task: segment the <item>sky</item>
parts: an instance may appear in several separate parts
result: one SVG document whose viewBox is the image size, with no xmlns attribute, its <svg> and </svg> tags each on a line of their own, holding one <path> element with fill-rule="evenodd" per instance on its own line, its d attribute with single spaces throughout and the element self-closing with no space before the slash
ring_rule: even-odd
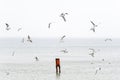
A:
<svg viewBox="0 0 120 80">
<path fill-rule="evenodd" d="M 65 35 L 70 38 L 75 38 L 73 37 L 82 38 L 120 38 L 120 4 L 119 6 L 120 1 L 118 0 L 0 0 L 0 38 L 3 37 L 24 37 L 28 35 L 29 35 L 32 37 L 45 38 L 60 37 L 64 35 Z M 96 31 L 95 33 L 90 30 L 90 29 L 92 26 L 92 24 L 90 22 L 91 19 L 95 24 L 99 24 L 97 28 L 96 26 Z M 61 13 L 68 13 L 68 15 L 66 15 L 66 20 L 68 21 L 64 22 L 63 20 L 60 16 Z M 8 32 L 5 28 L 7 28 L 6 27 L 5 23 L 8 23 L 11 28 Z M 48 25 L 49 23 L 53 23 L 51 24 L 51 28 L 49 30 Z M 19 28 L 23 28 L 18 33 L 17 29 Z"/>
</svg>

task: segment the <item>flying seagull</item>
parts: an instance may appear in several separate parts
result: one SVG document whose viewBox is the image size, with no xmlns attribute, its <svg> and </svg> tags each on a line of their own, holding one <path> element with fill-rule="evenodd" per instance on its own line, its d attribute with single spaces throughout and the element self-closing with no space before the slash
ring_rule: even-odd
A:
<svg viewBox="0 0 120 80">
<path fill-rule="evenodd" d="M 63 49 L 65 50 L 62 50 L 59 52 L 68 53 L 67 49 Z"/>
<path fill-rule="evenodd" d="M 17 31 L 23 30 L 21 29 L 23 28 L 18 28 L 18 30 Z"/>
<path fill-rule="evenodd" d="M 62 40 L 67 36 L 63 35 L 60 40 Z"/>
<path fill-rule="evenodd" d="M 68 13 L 62 13 L 61 12 L 60 17 L 62 17 L 65 22 L 66 22 L 65 14 L 66 15 L 68 15 Z"/>
<path fill-rule="evenodd" d="M 6 24 L 6 30 L 10 30 L 12 28 L 10 28 L 8 23 L 4 23 Z"/>
<path fill-rule="evenodd" d="M 106 40 L 105 38 L 105 42 L 109 41 L 113 41 L 112 40 L 111 38 L 107 38 Z"/>
<path fill-rule="evenodd" d="M 95 32 L 95 28 L 98 27 L 98 26 L 100 23 L 96 25 L 93 21 L 90 20 L 90 21 L 93 26 L 90 30 L 93 30 L 91 31 Z"/>
<path fill-rule="evenodd" d="M 27 41 L 32 43 L 32 41 L 29 35 L 28 34 L 28 38 Z"/>
<path fill-rule="evenodd" d="M 49 30 L 50 28 L 52 23 L 49 23 L 48 26 Z"/>
<path fill-rule="evenodd" d="M 39 61 L 38 57 L 35 57 L 35 60 L 38 61 Z"/>
<path fill-rule="evenodd" d="M 95 76 L 98 72 L 99 70 L 100 72 L 101 68 L 100 66 L 97 70 L 96 68 Z"/>
<path fill-rule="evenodd" d="M 92 51 L 91 52 L 89 55 L 92 55 L 90 56 L 94 57 L 95 49 L 91 48 L 88 49 Z"/>
</svg>

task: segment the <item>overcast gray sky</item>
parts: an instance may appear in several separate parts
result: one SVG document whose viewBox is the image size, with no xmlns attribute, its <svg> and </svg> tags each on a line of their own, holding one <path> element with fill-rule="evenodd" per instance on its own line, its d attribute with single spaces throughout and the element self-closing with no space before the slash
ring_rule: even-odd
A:
<svg viewBox="0 0 120 80">
<path fill-rule="evenodd" d="M 120 2 L 119 0 L 0 0 L 0 37 L 16 37 L 30 35 L 33 37 L 58 37 L 64 35 L 68 36 L 69 37 L 73 37 L 84 38 L 82 37 L 88 38 L 92 37 L 101 38 L 101 37 L 120 38 L 120 4 L 119 6 Z M 94 33 L 89 29 L 93 26 L 92 25 L 90 22 L 90 20 L 95 21 L 93 22 L 97 24 L 101 23 L 100 24 L 96 29 L 96 33 Z M 68 15 L 66 15 L 66 22 L 63 21 L 61 17 L 59 17 L 62 12 L 64 13 L 68 13 Z M 11 29 L 10 31 L 6 31 L 5 28 L 5 23 L 7 23 L 10 25 Z M 50 30 L 48 27 L 48 23 L 51 22 L 52 22 Z M 17 30 L 18 28 L 22 28 L 22 30 L 18 32 Z"/>
</svg>

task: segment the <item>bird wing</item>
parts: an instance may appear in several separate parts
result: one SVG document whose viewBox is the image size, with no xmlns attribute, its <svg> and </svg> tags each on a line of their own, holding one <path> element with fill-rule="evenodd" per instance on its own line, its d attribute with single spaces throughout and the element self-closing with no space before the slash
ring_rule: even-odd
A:
<svg viewBox="0 0 120 80">
<path fill-rule="evenodd" d="M 95 32 L 95 28 L 93 28 L 93 32 Z"/>
<path fill-rule="evenodd" d="M 61 17 L 66 15 L 63 13 L 60 14 Z"/>
<path fill-rule="evenodd" d="M 32 43 L 32 40 L 29 41 Z"/>
<path fill-rule="evenodd" d="M 62 16 L 63 20 L 66 22 L 65 16 Z"/>
<path fill-rule="evenodd" d="M 96 25 L 92 22 L 94 21 L 89 21 L 94 25 Z"/>
<path fill-rule="evenodd" d="M 64 13 L 67 15 L 68 15 L 68 13 Z"/>
<path fill-rule="evenodd" d="M 18 32 L 19 31 L 23 28 L 18 28 Z"/>
<path fill-rule="evenodd" d="M 61 37 L 61 40 L 63 40 L 63 38 L 67 37 L 65 35 Z"/>
<path fill-rule="evenodd" d="M 48 26 L 49 29 L 51 24 L 51 23 L 49 23 Z"/>
<path fill-rule="evenodd" d="M 91 29 L 94 33 L 95 32 L 95 28 L 91 28 L 90 31 Z"/>
<path fill-rule="evenodd" d="M 107 40 L 112 41 L 112 39 L 111 39 L 105 39 L 105 41 L 109 41 Z"/>
<path fill-rule="evenodd" d="M 28 39 L 30 39 L 30 36 L 28 34 Z"/>
</svg>

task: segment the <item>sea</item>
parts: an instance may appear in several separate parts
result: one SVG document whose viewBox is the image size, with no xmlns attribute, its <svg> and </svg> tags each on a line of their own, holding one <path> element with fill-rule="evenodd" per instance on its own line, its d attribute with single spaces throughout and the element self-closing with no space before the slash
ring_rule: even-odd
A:
<svg viewBox="0 0 120 80">
<path fill-rule="evenodd" d="M 27 39 L 24 39 L 24 42 L 22 38 L 0 38 L 0 80 L 113 80 L 120 79 L 119 72 L 120 74 L 120 39 L 118 38 L 114 38 L 111 40 L 104 41 L 106 40 L 103 38 L 69 38 L 61 40 L 57 38 L 32 38 L 32 42 L 27 41 Z M 55 62 L 56 57 L 60 59 L 61 73 L 56 73 Z M 89 55 L 93 52 L 93 48 L 94 50 L 94 56 Z M 63 50 L 65 50 L 68 52 L 63 52 Z M 38 59 L 37 61 L 35 58 L 36 56 Z"/>
</svg>

